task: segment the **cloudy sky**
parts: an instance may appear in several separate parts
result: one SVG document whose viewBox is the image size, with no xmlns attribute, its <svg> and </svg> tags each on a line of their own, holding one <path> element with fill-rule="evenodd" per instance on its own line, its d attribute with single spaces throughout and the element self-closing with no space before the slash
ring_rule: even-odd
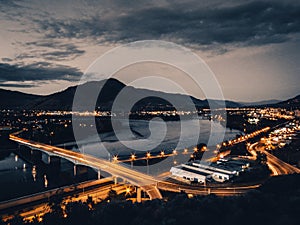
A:
<svg viewBox="0 0 300 225">
<path fill-rule="evenodd" d="M 189 48 L 197 54 L 207 63 L 218 79 L 226 99 L 245 101 L 255 101 L 265 99 L 286 99 L 300 94 L 299 88 L 300 62 L 300 1 L 267 0 L 263 1 L 225 0 L 185 0 L 130 1 L 116 0 L 72 0 L 68 1 L 50 0 L 18 0 L 14 1 L 0 0 L 0 88 L 23 91 L 28 93 L 49 94 L 75 84 L 91 63 L 105 52 L 119 45 L 139 40 L 160 40 L 171 41 Z"/>
</svg>

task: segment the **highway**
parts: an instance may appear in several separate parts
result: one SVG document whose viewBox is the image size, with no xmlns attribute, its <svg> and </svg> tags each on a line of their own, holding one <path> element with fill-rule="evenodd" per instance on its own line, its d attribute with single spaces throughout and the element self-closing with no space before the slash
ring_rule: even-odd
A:
<svg viewBox="0 0 300 225">
<path fill-rule="evenodd" d="M 21 144 L 43 151 L 50 155 L 55 155 L 73 162 L 78 165 L 85 165 L 96 169 L 105 171 L 109 173 L 114 176 L 119 177 L 125 180 L 134 185 L 142 188 L 149 195 L 150 199 L 161 199 L 162 196 L 159 190 L 156 186 L 158 180 L 153 177 L 136 171 L 125 167 L 125 166 L 102 159 L 94 157 L 90 155 L 79 153 L 53 146 L 33 141 L 18 137 L 12 133 L 10 136 L 10 140 L 14 141 Z"/>
<path fill-rule="evenodd" d="M 250 190 L 257 188 L 260 185 L 253 185 L 237 187 L 219 188 L 194 186 L 182 184 L 166 181 L 162 181 L 151 176 L 135 171 L 120 164 L 117 159 L 111 162 L 103 159 L 96 158 L 92 156 L 79 153 L 53 146 L 32 141 L 17 137 L 16 135 L 10 135 L 10 139 L 19 143 L 30 147 L 39 149 L 51 155 L 55 155 L 69 160 L 75 163 L 75 164 L 84 165 L 101 170 L 103 170 L 115 176 L 122 178 L 133 185 L 140 187 L 149 195 L 150 199 L 162 198 L 159 189 L 166 191 L 178 192 L 182 191 L 193 194 L 207 194 L 211 193 L 224 196 L 229 195 L 236 195 L 245 193 Z M 265 150 L 263 146 L 257 142 L 250 145 L 248 149 L 254 159 L 256 156 L 256 152 L 259 151 L 267 155 L 267 163 L 272 172 L 273 175 L 280 175 L 285 174 L 300 173 L 300 169 L 297 168 L 279 159 Z M 254 134 L 267 131 L 270 128 L 266 128 Z"/>
<path fill-rule="evenodd" d="M 200 195 L 204 195 L 213 194 L 220 196 L 227 196 L 240 195 L 244 194 L 249 191 L 257 188 L 261 185 L 260 184 L 248 185 L 244 186 L 230 187 L 205 187 L 193 186 L 186 184 L 180 184 L 164 181 L 158 183 L 158 188 L 162 190 L 173 192 L 178 192 L 178 193 L 183 191 L 188 194 Z"/>
<path fill-rule="evenodd" d="M 272 172 L 272 174 L 273 176 L 289 174 L 298 173 L 300 173 L 300 169 L 297 168 L 281 160 L 275 156 L 268 152 L 262 144 L 258 142 L 254 143 L 255 144 L 250 145 L 249 150 L 250 153 L 254 151 L 254 152 L 257 151 L 264 153 L 267 157 L 267 164 Z"/>
<path fill-rule="evenodd" d="M 12 199 L 5 201 L 0 202 L 0 214 L 1 212 L 6 210 L 6 211 L 12 208 L 16 209 L 16 207 L 22 207 L 35 204 L 37 202 L 48 201 L 51 197 L 56 195 L 59 194 L 65 194 L 63 195 L 74 194 L 75 192 L 79 192 L 82 190 L 88 190 L 92 188 L 95 189 L 99 189 L 99 187 L 105 185 L 110 184 L 114 181 L 112 177 L 108 177 L 100 180 L 87 181 L 82 183 L 76 184 L 77 185 L 74 184 L 67 186 L 57 188 L 46 191 L 24 196 L 18 198 Z"/>
<path fill-rule="evenodd" d="M 75 202 L 79 201 L 86 202 L 86 201 L 88 197 L 92 197 L 92 198 L 94 202 L 98 202 L 102 199 L 106 198 L 108 193 L 111 189 L 115 190 L 118 194 L 126 192 L 126 186 L 122 184 L 112 185 L 114 184 L 108 183 L 106 185 L 96 188 L 83 192 L 79 193 L 77 197 L 71 197 L 73 198 L 65 197 L 63 200 L 61 205 L 67 204 L 67 203 L 71 202 Z M 26 207 L 18 212 L 20 216 L 24 218 L 25 220 L 29 221 L 35 218 L 40 218 L 47 213 L 51 212 L 51 208 L 49 207 L 48 202 L 45 203 L 35 204 L 34 207 Z M 14 210 L 13 213 L 8 213 L 3 215 L 2 217 L 5 221 L 9 219 L 13 218 L 16 212 Z"/>
</svg>

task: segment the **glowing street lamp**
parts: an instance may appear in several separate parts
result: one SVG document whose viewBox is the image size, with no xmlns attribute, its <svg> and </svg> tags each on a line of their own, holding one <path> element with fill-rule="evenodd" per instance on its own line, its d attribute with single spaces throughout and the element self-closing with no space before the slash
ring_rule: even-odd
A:
<svg viewBox="0 0 300 225">
<path fill-rule="evenodd" d="M 147 174 L 149 174 L 149 158 L 151 157 L 151 153 L 149 152 L 147 152 L 146 155 L 147 169 Z"/>
<path fill-rule="evenodd" d="M 130 195 L 131 190 L 130 187 L 126 187 L 126 195 Z"/>
<path fill-rule="evenodd" d="M 131 154 L 131 158 L 130 156 L 131 160 L 135 160 L 136 158 L 135 154 Z"/>
<path fill-rule="evenodd" d="M 116 162 L 118 161 L 118 156 L 116 154 L 113 158 L 113 161 Z"/>
<path fill-rule="evenodd" d="M 148 153 L 147 151 L 146 156 L 148 159 L 151 157 L 151 153 L 149 152 Z"/>
<path fill-rule="evenodd" d="M 136 158 L 135 154 L 131 154 L 130 161 L 131 159 L 131 168 L 133 168 L 133 161 L 137 159 Z"/>
</svg>

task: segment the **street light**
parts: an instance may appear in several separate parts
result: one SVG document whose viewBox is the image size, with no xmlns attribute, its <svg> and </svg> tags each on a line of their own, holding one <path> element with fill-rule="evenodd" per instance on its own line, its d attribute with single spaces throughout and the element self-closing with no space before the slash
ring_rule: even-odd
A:
<svg viewBox="0 0 300 225">
<path fill-rule="evenodd" d="M 130 187 L 126 187 L 126 195 L 130 195 L 131 189 Z"/>
<path fill-rule="evenodd" d="M 116 154 L 113 158 L 113 161 L 116 162 L 118 161 L 118 156 Z"/>
<path fill-rule="evenodd" d="M 130 156 L 131 162 L 131 168 L 133 168 L 133 162 L 136 158 L 135 154 L 131 154 L 131 158 Z"/>
<path fill-rule="evenodd" d="M 149 174 L 149 158 L 151 157 L 151 153 L 149 152 L 148 151 L 146 155 L 147 169 L 147 174 Z"/>
<path fill-rule="evenodd" d="M 147 152 L 146 155 L 147 158 L 150 158 L 151 157 L 151 153 L 149 152 Z"/>
</svg>

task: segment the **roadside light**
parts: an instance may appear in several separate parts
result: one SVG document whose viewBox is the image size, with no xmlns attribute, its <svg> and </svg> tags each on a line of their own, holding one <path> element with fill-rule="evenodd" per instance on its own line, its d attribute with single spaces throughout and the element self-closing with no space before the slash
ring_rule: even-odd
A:
<svg viewBox="0 0 300 225">
<path fill-rule="evenodd" d="M 113 161 L 116 162 L 118 161 L 118 156 L 115 155 L 113 158 Z"/>
<path fill-rule="evenodd" d="M 207 149 L 206 145 L 205 147 L 204 145 L 202 148 L 202 151 L 206 151 Z"/>
<path fill-rule="evenodd" d="M 187 194 L 187 195 L 189 199 L 194 197 L 193 194 Z"/>
<path fill-rule="evenodd" d="M 150 158 L 151 157 L 151 153 L 149 152 L 147 152 L 146 155 L 147 158 Z"/>
<path fill-rule="evenodd" d="M 131 160 L 135 160 L 136 158 L 137 157 L 133 154 L 131 154 Z"/>
<path fill-rule="evenodd" d="M 186 147 L 184 150 L 184 154 L 187 154 L 188 153 L 188 149 Z"/>
<path fill-rule="evenodd" d="M 161 156 L 163 156 L 165 155 L 164 151 L 161 151 L 160 155 L 161 153 Z"/>
<path fill-rule="evenodd" d="M 174 148 L 173 153 L 175 155 L 177 155 L 177 152 Z"/>
<path fill-rule="evenodd" d="M 198 151 L 198 148 L 196 147 L 195 146 L 193 150 L 195 151 L 193 152 L 196 152 Z"/>
</svg>

